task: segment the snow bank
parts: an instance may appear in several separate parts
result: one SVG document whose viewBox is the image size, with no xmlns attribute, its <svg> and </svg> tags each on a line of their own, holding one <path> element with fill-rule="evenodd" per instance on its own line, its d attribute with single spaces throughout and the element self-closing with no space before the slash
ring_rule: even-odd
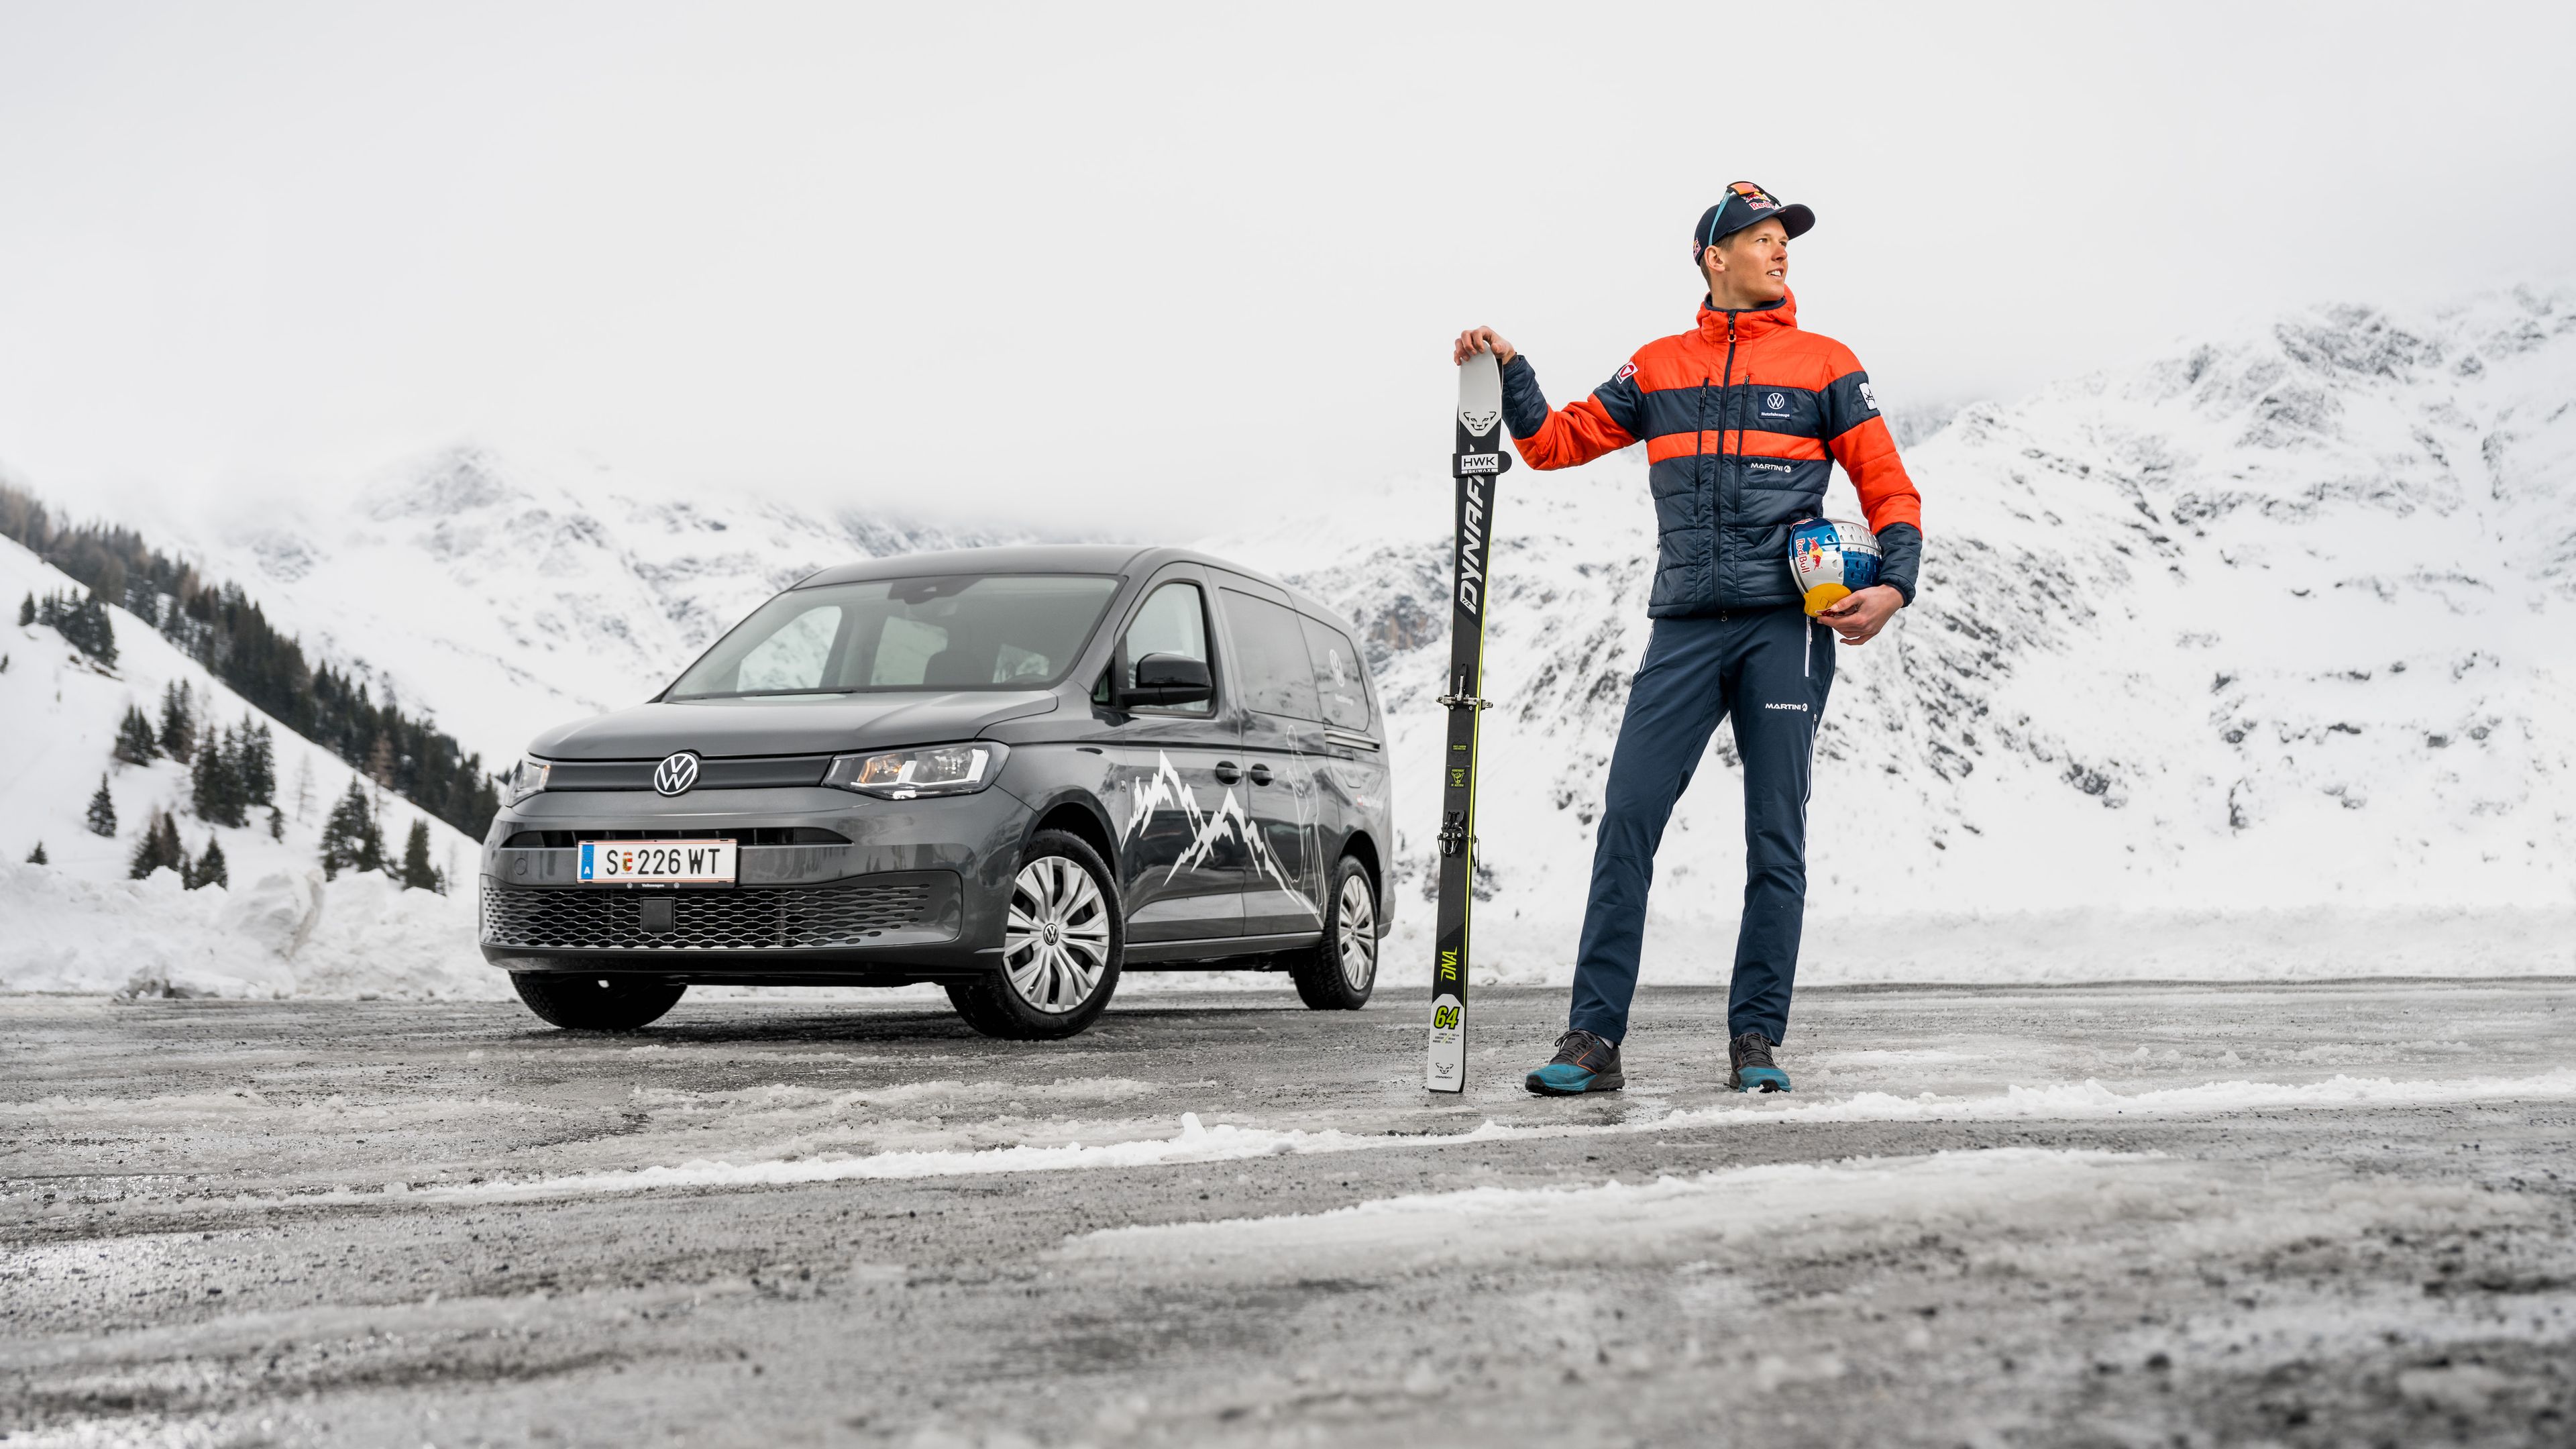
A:
<svg viewBox="0 0 2576 1449">
<path fill-rule="evenodd" d="M 510 994 L 506 977 L 484 964 L 476 947 L 471 899 L 403 888 L 382 874 L 350 874 L 325 883 L 318 873 L 271 873 L 245 888 L 186 891 L 167 869 L 143 881 L 96 882 L 53 867 L 0 862 L 0 990 L 276 998 L 299 996 L 496 999 Z"/>
<path fill-rule="evenodd" d="M 1099 1143 L 1024 1141 L 997 1146 L 890 1150 L 857 1155 L 822 1153 L 794 1152 L 755 1149 L 742 1161 L 701 1157 L 678 1163 L 451 1185 L 392 1184 L 384 1191 L 446 1201 L 523 1201 L 669 1190 L 726 1189 L 1011 1173 L 1133 1169 L 1288 1155 L 1322 1155 L 1510 1140 L 1624 1136 L 1731 1123 L 1753 1126 L 1792 1121 L 1924 1121 L 2134 1118 L 2206 1115 L 2262 1109 L 2345 1109 L 2412 1102 L 2561 1101 L 2576 1097 L 2576 1070 L 2563 1069 L 2533 1076 L 2406 1081 L 2344 1076 L 2298 1084 L 2238 1080 L 2123 1093 L 2094 1080 L 2008 1087 L 2000 1093 L 1965 1096 L 1864 1092 L 1838 1098 L 1751 1098 L 1744 1105 L 1680 1110 L 1622 1122 L 1514 1124 L 1489 1120 L 1457 1133 L 1360 1132 L 1203 1123 L 1196 1113 L 1183 1113 L 1177 1134 Z M 278 1202 L 351 1201 L 376 1195 L 366 1190 L 345 1188 Z M 754 1088 L 747 1096 L 824 1096 L 783 1087 Z"/>
</svg>

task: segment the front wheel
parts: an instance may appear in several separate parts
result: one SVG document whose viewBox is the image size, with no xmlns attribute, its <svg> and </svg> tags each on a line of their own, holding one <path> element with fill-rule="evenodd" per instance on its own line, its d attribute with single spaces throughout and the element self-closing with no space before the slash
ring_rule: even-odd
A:
<svg viewBox="0 0 2576 1449">
<path fill-rule="evenodd" d="M 687 985 L 653 978 L 626 978 L 539 972 L 514 972 L 511 979 L 519 996 L 535 1015 L 552 1025 L 573 1031 L 632 1032 L 660 1018 L 681 1000 Z"/>
<path fill-rule="evenodd" d="M 1358 860 L 1345 855 L 1337 867 L 1320 942 L 1291 965 L 1292 978 L 1305 1005 L 1316 1010 L 1357 1010 L 1365 1004 L 1372 993 L 1380 943 L 1376 895 L 1368 869 Z"/>
<path fill-rule="evenodd" d="M 1092 847 L 1067 831 L 1041 831 L 1031 840 L 1011 889 L 1000 970 L 978 980 L 948 984 L 947 993 L 961 1018 L 987 1036 L 1018 1040 L 1061 1039 L 1081 1033 L 1104 1011 L 1116 987 L 1123 953 L 1123 922 L 1112 874 Z"/>
</svg>

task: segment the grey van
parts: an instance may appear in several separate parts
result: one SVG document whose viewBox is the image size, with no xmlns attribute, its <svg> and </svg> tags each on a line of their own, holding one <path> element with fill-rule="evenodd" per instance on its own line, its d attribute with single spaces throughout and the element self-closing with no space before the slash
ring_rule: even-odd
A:
<svg viewBox="0 0 2576 1449">
<path fill-rule="evenodd" d="M 1186 549 L 1029 545 L 908 555 L 820 570 L 764 603 L 647 703 L 545 732 L 511 770 L 480 860 L 480 947 L 541 1019 L 567 1029 L 634 1030 L 667 1013 L 692 983 L 887 986 L 937 981 L 966 1022 L 994 1037 L 1055 1038 L 1080 1033 L 1105 1009 L 1124 969 L 1282 968 L 1311 1008 L 1356 1009 L 1370 997 L 1388 917 L 1389 775 L 1381 707 L 1348 623 L 1310 597 L 1259 574 Z"/>
</svg>

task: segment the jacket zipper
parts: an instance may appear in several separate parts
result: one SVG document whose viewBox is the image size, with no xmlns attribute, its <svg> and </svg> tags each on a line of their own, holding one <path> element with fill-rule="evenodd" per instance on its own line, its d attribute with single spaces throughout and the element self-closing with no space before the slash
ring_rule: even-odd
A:
<svg viewBox="0 0 2576 1449">
<path fill-rule="evenodd" d="M 1732 382 L 1732 365 L 1736 349 L 1736 314 L 1731 310 L 1728 315 L 1727 351 L 1721 373 L 1719 400 L 1721 412 L 1719 461 L 1712 502 L 1711 565 L 1713 586 L 1718 595 L 1717 603 L 1723 609 L 1722 530 L 1722 508 L 1726 451 L 1726 425 L 1729 413 L 1728 398 Z"/>
</svg>

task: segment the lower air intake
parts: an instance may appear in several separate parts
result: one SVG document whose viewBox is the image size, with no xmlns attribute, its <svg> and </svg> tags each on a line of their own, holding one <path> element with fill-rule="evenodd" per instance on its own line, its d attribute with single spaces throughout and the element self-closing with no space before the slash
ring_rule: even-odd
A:
<svg viewBox="0 0 2576 1449">
<path fill-rule="evenodd" d="M 488 945 L 548 951 L 631 950 L 673 951 L 765 950 L 862 946 L 881 941 L 887 934 L 930 923 L 933 888 L 921 882 L 798 889 L 650 892 L 608 890 L 515 888 L 485 883 L 481 895 L 481 940 Z"/>
</svg>

